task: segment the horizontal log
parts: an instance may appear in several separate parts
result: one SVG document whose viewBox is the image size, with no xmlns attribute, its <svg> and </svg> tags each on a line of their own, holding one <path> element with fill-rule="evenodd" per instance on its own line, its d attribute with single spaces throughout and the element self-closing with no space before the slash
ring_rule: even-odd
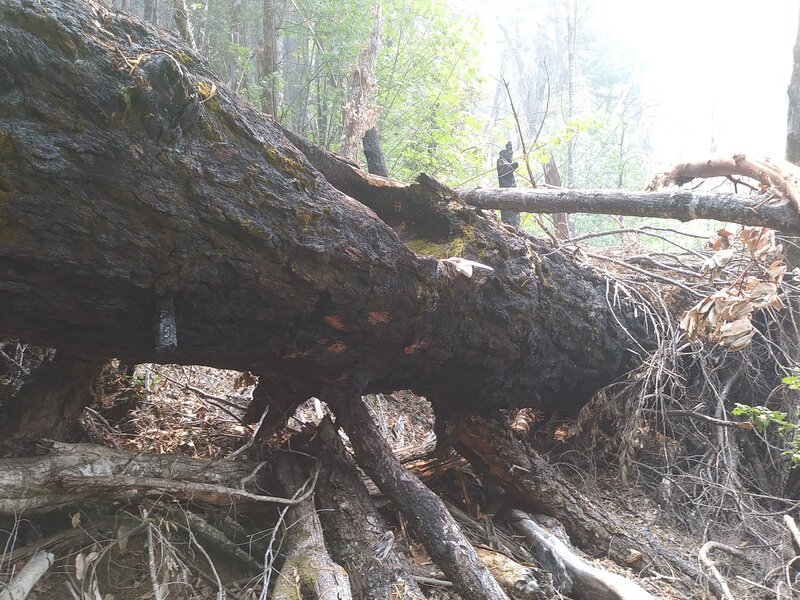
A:
<svg viewBox="0 0 800 600">
<path fill-rule="evenodd" d="M 88 499 L 102 496 L 109 500 L 137 497 L 151 492 L 176 498 L 226 506 L 271 500 L 260 494 L 255 481 L 247 488 L 242 488 L 242 482 L 251 479 L 258 467 L 257 463 L 206 460 L 179 456 L 127 451 L 80 443 L 39 442 L 38 451 L 44 449 L 47 453 L 35 456 L 0 460 L 0 514 L 9 515 L 46 512 L 60 506 L 80 503 Z"/>
<path fill-rule="evenodd" d="M 621 190 L 591 190 L 520 188 L 463 188 L 456 191 L 465 203 L 481 208 L 536 213 L 585 213 L 675 219 L 684 222 L 699 219 L 708 219 L 745 225 L 768 227 L 789 234 L 800 234 L 800 215 L 790 202 L 767 203 L 763 197 L 742 196 L 728 193 L 697 192 L 680 189 L 656 192 L 637 192 Z"/>
</svg>

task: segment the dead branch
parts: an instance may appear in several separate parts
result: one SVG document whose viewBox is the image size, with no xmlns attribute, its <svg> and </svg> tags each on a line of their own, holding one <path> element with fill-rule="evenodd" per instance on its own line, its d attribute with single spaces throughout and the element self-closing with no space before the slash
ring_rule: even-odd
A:
<svg viewBox="0 0 800 600">
<path fill-rule="evenodd" d="M 573 582 L 572 595 L 588 600 L 654 600 L 654 597 L 632 581 L 613 573 L 602 570 L 590 564 L 580 557 L 562 541 L 537 524 L 531 516 L 518 509 L 509 509 L 506 514 L 507 520 L 518 533 L 525 536 L 530 544 L 537 546 L 544 546 L 563 563 Z"/>
<path fill-rule="evenodd" d="M 112 499 L 163 493 L 182 500 L 194 500 L 222 506 L 238 503 L 267 503 L 290 504 L 300 501 L 261 494 L 251 475 L 260 465 L 247 462 L 214 461 L 171 455 L 132 452 L 87 444 L 71 444 L 59 442 L 39 443 L 39 450 L 46 449 L 47 455 L 0 460 L 0 514 L 17 514 L 21 512 L 42 512 L 66 504 L 75 504 L 90 498 L 102 496 Z"/>
<path fill-rule="evenodd" d="M 316 456 L 321 468 L 315 499 L 325 534 L 326 546 L 336 562 L 347 567 L 354 587 L 358 586 L 366 598 L 391 598 L 393 590 L 403 589 L 403 597 L 411 600 L 424 598 L 423 594 L 414 580 L 411 567 L 404 555 L 393 544 L 382 557 L 373 556 L 368 549 L 377 547 L 381 539 L 389 530 L 387 523 L 373 504 L 349 453 L 344 447 L 340 435 L 328 415 L 319 425 L 314 439 Z"/>
<path fill-rule="evenodd" d="M 741 557 L 743 555 L 741 551 L 726 545 L 711 541 L 709 541 L 702 546 L 699 552 L 699 557 L 702 563 L 707 567 L 722 590 L 725 600 L 736 600 L 732 594 L 726 581 L 714 563 L 708 555 L 710 551 L 715 550 L 723 551 L 733 555 Z"/>
<path fill-rule="evenodd" d="M 727 193 L 696 192 L 680 189 L 665 191 L 638 192 L 619 190 L 587 190 L 526 188 L 462 189 L 456 190 L 460 198 L 466 203 L 480 208 L 524 212 L 610 214 L 629 216 L 674 219 L 684 222 L 699 219 L 709 219 L 746 225 L 764 226 L 789 234 L 800 234 L 800 216 L 791 204 L 767 204 L 764 197 L 743 196 Z"/>
<path fill-rule="evenodd" d="M 14 577 L 7 587 L 0 592 L 0 600 L 24 600 L 29 594 L 35 585 L 48 570 L 55 560 L 55 556 L 50 552 L 44 551 L 36 553 L 31 559 Z"/>
<path fill-rule="evenodd" d="M 460 594 L 468 600 L 503 599 L 509 598 L 478 557 L 473 548 L 438 497 L 398 462 L 385 440 L 377 429 L 366 407 L 360 398 L 342 398 L 335 402 L 328 402 L 341 422 L 353 445 L 358 463 L 380 488 L 406 516 L 431 557 L 453 583 Z"/>
</svg>

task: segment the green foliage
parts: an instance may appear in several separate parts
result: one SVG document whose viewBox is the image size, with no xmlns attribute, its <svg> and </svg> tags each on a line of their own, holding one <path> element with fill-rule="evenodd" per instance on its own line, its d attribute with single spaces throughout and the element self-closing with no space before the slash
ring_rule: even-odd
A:
<svg viewBox="0 0 800 600">
<path fill-rule="evenodd" d="M 796 465 L 800 465 L 800 437 L 798 433 L 800 429 L 800 425 L 789 420 L 787 413 L 770 409 L 763 406 L 753 406 L 737 403 L 731 414 L 748 418 L 759 433 L 765 435 L 768 431 L 772 431 L 780 437 L 785 443 L 787 448 L 783 453 Z M 800 389 L 800 373 L 796 370 L 795 374 L 785 377 L 782 381 L 791 389 Z"/>
<path fill-rule="evenodd" d="M 482 168 L 483 152 L 477 139 L 483 123 L 469 111 L 480 102 L 477 46 L 482 33 L 477 22 L 462 18 L 453 11 L 447 2 L 432 0 L 389 0 L 384 3 L 385 22 L 382 51 L 379 57 L 377 71 L 376 101 L 381 110 L 379 121 L 383 147 L 390 173 L 396 178 L 410 180 L 423 171 L 450 183 L 455 183 Z"/>
<path fill-rule="evenodd" d="M 787 376 L 782 379 L 782 383 L 783 383 L 792 390 L 796 390 L 800 389 L 800 369 L 794 369 L 792 375 Z"/>
</svg>

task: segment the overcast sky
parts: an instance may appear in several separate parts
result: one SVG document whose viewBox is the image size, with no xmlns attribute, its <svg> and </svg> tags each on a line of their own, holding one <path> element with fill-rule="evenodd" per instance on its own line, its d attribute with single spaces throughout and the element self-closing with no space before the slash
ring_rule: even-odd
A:
<svg viewBox="0 0 800 600">
<path fill-rule="evenodd" d="M 786 91 L 792 67 L 792 51 L 797 30 L 800 0 L 673 0 L 666 2 L 639 0 L 578 0 L 579 13 L 586 13 L 622 48 L 629 50 L 637 63 L 637 76 L 650 110 L 654 167 L 707 157 L 712 150 L 724 155 L 742 152 L 758 157 L 783 157 L 786 123 Z M 493 91 L 499 72 L 499 48 L 502 38 L 495 16 L 500 5 L 522 19 L 536 17 L 522 0 L 508 0 L 502 4 L 494 0 L 454 0 L 468 12 L 480 15 L 485 31 L 483 50 L 487 88 Z"/>
</svg>

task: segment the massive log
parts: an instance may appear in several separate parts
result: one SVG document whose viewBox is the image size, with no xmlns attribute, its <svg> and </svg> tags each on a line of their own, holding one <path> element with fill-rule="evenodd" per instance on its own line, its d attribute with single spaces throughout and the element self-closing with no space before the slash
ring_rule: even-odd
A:
<svg viewBox="0 0 800 600">
<path fill-rule="evenodd" d="M 632 357 L 628 335 L 642 330 L 623 310 L 613 316 L 602 280 L 570 259 L 513 232 L 460 201 L 455 193 L 427 178 L 409 187 L 384 182 L 355 194 L 376 211 L 335 189 L 283 135 L 278 125 L 222 86 L 204 61 L 177 38 L 92 1 L 0 0 L 0 249 L 0 335 L 52 346 L 68 345 L 85 357 L 120 357 L 127 361 L 170 361 L 250 370 L 263 376 L 264 396 L 293 404 L 330 386 L 358 392 L 410 388 L 431 398 L 440 414 L 462 410 L 483 412 L 497 406 L 542 405 L 574 411 L 597 389 L 629 369 Z M 456 254 L 492 265 L 496 271 L 467 279 L 443 259 Z"/>
</svg>

